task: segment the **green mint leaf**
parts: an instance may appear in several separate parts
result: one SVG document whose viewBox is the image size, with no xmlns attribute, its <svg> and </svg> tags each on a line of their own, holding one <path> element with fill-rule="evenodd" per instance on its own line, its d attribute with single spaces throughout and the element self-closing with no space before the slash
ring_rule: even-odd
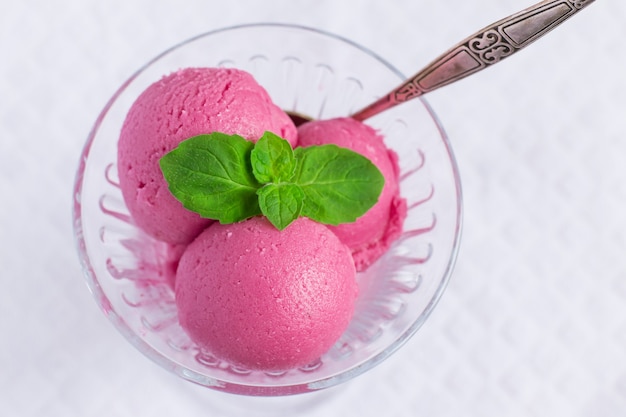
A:
<svg viewBox="0 0 626 417">
<path fill-rule="evenodd" d="M 251 162 L 254 175 L 259 182 L 263 184 L 272 183 L 278 183 L 290 180 L 294 174 L 296 164 L 292 149 L 289 142 L 270 132 L 265 132 L 263 136 L 257 141 L 251 154 Z"/>
<path fill-rule="evenodd" d="M 384 185 L 384 177 L 375 165 L 367 158 L 351 150 L 331 144 L 301 148 L 296 148 L 294 152 L 297 162 L 296 172 L 293 182 L 300 186 L 305 196 L 301 214 L 321 223 L 333 225 L 352 222 L 367 212 L 377 201 Z"/>
<path fill-rule="evenodd" d="M 255 144 L 237 135 L 229 135 L 217 132 L 207 135 L 200 135 L 181 142 L 178 147 L 162 157 L 159 162 L 164 176 L 173 195 L 188 209 L 198 213 L 204 217 L 218 220 L 222 223 L 234 223 L 263 213 L 277 229 L 282 230 L 301 215 L 322 223 L 334 225 L 354 221 L 372 207 L 378 199 L 384 184 L 384 177 L 372 162 L 356 152 L 333 145 L 326 145 L 292 149 L 288 142 L 270 132 L 266 132 Z"/>
<path fill-rule="evenodd" d="M 186 208 L 198 213 L 203 217 L 218 220 L 222 223 L 231 223 L 243 220 L 261 213 L 256 192 L 260 186 L 252 172 L 250 157 L 254 144 L 238 135 L 228 135 L 216 132 L 211 134 L 193 137 L 182 142 L 173 150 L 160 158 L 160 167 L 172 193 Z"/>
<path fill-rule="evenodd" d="M 289 183 L 283 183 L 279 184 L 268 184 L 264 186 L 257 191 L 259 198 L 259 204 L 262 212 L 277 229 L 282 230 L 299 217 L 303 206 L 304 193 L 298 185 Z"/>
</svg>

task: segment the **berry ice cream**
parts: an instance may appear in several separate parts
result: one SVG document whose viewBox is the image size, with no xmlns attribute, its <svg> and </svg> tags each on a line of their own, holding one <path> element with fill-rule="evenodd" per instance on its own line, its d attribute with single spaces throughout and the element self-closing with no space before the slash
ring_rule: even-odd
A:
<svg viewBox="0 0 626 417">
<path fill-rule="evenodd" d="M 336 119 L 312 121 L 298 126 L 298 145 L 302 147 L 332 143 L 338 146 L 350 149 L 366 157 L 379 168 L 385 179 L 385 185 L 377 203 L 366 213 L 353 223 L 346 223 L 335 226 L 328 226 L 351 250 L 354 258 L 357 270 L 362 271 L 382 255 L 400 234 L 402 230 L 402 224 L 406 215 L 406 201 L 399 196 L 397 155 L 386 147 L 381 136 L 372 127 L 351 118 L 336 118 Z"/>
<path fill-rule="evenodd" d="M 310 364 L 330 348 L 344 331 L 352 317 L 357 290 L 353 260 L 347 247 L 325 226 L 305 218 L 300 218 L 282 231 L 277 230 L 265 218 L 255 217 L 244 222 L 227 225 L 212 223 L 187 249 L 180 260 L 176 281 L 176 301 L 181 325 L 196 343 L 219 358 L 241 367 L 268 371 L 280 371 Z"/>
<path fill-rule="evenodd" d="M 352 318 L 358 290 L 356 275 L 377 259 L 400 233 L 406 212 L 406 202 L 399 196 L 397 156 L 384 145 L 382 138 L 373 128 L 349 118 L 308 122 L 297 129 L 284 111 L 273 104 L 265 90 L 247 73 L 237 69 L 189 68 L 168 75 L 148 87 L 130 107 L 118 143 L 118 168 L 121 191 L 132 218 L 139 227 L 166 246 L 163 262 L 165 279 L 174 289 L 179 322 L 196 346 L 233 366 L 254 370 L 282 371 L 308 365 L 320 358 L 339 339 Z M 245 217 L 224 218 L 227 208 L 240 203 L 246 210 L 232 212 Z M 338 145 L 298 150 L 297 157 L 281 137 L 292 146 Z M 219 223 L 186 209 L 177 197 L 187 202 L 186 206 L 227 224 Z M 222 186 L 226 184 L 237 192 L 226 194 Z M 357 218 L 356 222 L 329 226 L 321 223 L 336 224 Z M 266 130 L 280 136 L 265 135 Z M 189 199 L 202 204 L 190 204 Z"/>
<path fill-rule="evenodd" d="M 159 166 L 159 159 L 182 141 L 193 136 L 215 132 L 239 135 L 254 142 L 267 130 L 287 139 L 293 146 L 296 141 L 296 128 L 286 114 L 272 102 L 266 91 L 246 72 L 234 69 L 212 68 L 187 68 L 171 74 L 152 84 L 139 96 L 130 109 L 122 128 L 118 146 L 118 169 L 121 189 L 127 206 L 136 224 L 149 234 L 158 239 L 173 244 L 188 243 L 202 231 L 211 221 L 185 209 L 170 193 Z"/>
</svg>

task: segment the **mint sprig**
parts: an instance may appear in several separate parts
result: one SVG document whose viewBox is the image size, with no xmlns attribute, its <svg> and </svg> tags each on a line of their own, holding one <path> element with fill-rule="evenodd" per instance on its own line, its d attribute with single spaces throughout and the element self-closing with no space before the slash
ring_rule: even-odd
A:
<svg viewBox="0 0 626 417">
<path fill-rule="evenodd" d="M 253 216 L 263 214 L 277 229 L 282 230 L 301 215 L 322 223 L 335 225 L 355 221 L 376 203 L 384 185 L 384 177 L 373 163 L 363 156 L 351 150 L 333 145 L 323 145 L 292 149 L 287 141 L 270 132 L 266 132 L 255 144 L 237 135 L 218 133 L 196 136 L 181 142 L 179 146 L 161 158 L 160 165 L 171 192 L 187 209 L 194 211 L 205 217 L 228 223 L 241 221 Z"/>
<path fill-rule="evenodd" d="M 255 145 L 251 153 L 251 162 L 254 176 L 263 186 L 257 190 L 259 204 L 261 211 L 276 228 L 282 230 L 300 216 L 303 207 L 304 197 L 303 191 L 293 180 L 296 168 L 296 160 L 289 142 L 270 132 L 265 132 Z"/>
</svg>

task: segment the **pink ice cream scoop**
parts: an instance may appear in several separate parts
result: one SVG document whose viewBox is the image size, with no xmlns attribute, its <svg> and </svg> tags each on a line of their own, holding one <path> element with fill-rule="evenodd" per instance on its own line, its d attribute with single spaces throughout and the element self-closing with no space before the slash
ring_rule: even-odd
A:
<svg viewBox="0 0 626 417">
<path fill-rule="evenodd" d="M 329 227 L 339 238 L 343 242 L 351 249 L 357 270 L 363 271 L 386 251 L 394 240 L 401 234 L 403 222 L 407 213 L 406 201 L 399 195 L 397 154 L 385 146 L 383 139 L 374 129 L 363 123 L 350 118 L 338 118 L 334 119 L 313 121 L 298 126 L 298 145 L 302 147 L 332 143 L 338 146 L 350 149 L 368 158 L 378 167 L 385 179 L 385 184 L 378 201 L 371 209 L 353 223 L 347 223 Z"/>
<path fill-rule="evenodd" d="M 213 223 L 190 244 L 180 260 L 176 280 L 176 300 L 180 323 L 192 340 L 217 358 L 246 369 L 270 371 L 286 370 L 312 363 L 330 348 L 345 330 L 352 316 L 357 293 L 356 272 L 349 249 L 325 226 L 305 218 L 298 219 L 282 231 L 278 231 L 263 217 L 255 217 L 243 222 L 227 225 Z"/>
<path fill-rule="evenodd" d="M 187 68 L 166 76 L 148 87 L 131 106 L 122 128 L 118 144 L 118 169 L 122 193 L 131 215 L 137 225 L 153 237 L 174 244 L 188 243 L 211 222 L 188 210 L 170 193 L 159 166 L 159 159 L 182 141 L 196 135 L 217 132 L 239 135 L 254 141 L 261 137 L 265 131 L 270 131 L 286 139 L 293 145 L 297 138 L 296 128 L 287 115 L 272 102 L 267 92 L 247 73 L 241 70 L 220 68 Z"/>
</svg>

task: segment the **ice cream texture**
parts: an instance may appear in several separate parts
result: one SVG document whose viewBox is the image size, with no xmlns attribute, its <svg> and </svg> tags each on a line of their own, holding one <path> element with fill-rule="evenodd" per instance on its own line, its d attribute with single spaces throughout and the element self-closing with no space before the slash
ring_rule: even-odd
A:
<svg viewBox="0 0 626 417">
<path fill-rule="evenodd" d="M 325 226 L 305 218 L 300 218 L 282 231 L 278 231 L 264 217 L 255 217 L 243 222 L 226 225 L 215 223 L 211 225 L 191 243 L 180 260 L 176 278 L 176 300 L 180 324 L 197 344 L 217 357 L 237 366 L 252 370 L 279 371 L 307 365 L 313 362 L 329 349 L 346 329 L 352 316 L 357 292 L 356 273 L 352 258 L 346 246 Z"/>
<path fill-rule="evenodd" d="M 190 243 L 211 221 L 188 210 L 170 193 L 159 166 L 159 159 L 182 141 L 196 135 L 217 132 L 236 134 L 253 141 L 257 140 L 266 131 L 270 131 L 288 140 L 294 146 L 297 139 L 296 128 L 286 114 L 272 102 L 268 94 L 249 73 L 237 69 L 215 68 L 186 68 L 168 75 L 148 87 L 131 106 L 121 130 L 118 146 L 118 171 L 121 191 L 132 218 L 139 227 L 157 239 L 174 244 Z"/>
<path fill-rule="evenodd" d="M 377 203 L 354 223 L 346 223 L 335 226 L 328 226 L 351 250 L 358 271 L 363 271 L 383 254 L 402 232 L 402 225 L 407 213 L 406 201 L 400 196 L 398 158 L 395 152 L 387 148 L 381 135 L 374 129 L 368 125 L 348 117 L 311 121 L 298 126 L 298 145 L 302 147 L 332 143 L 338 146 L 350 149 L 370 159 L 382 173 L 385 179 L 385 184 Z"/>
<path fill-rule="evenodd" d="M 316 361 L 334 345 L 347 328 L 353 315 L 358 291 L 357 275 L 382 255 L 400 234 L 406 213 L 406 204 L 399 194 L 397 155 L 386 147 L 382 137 L 368 125 L 349 118 L 312 121 L 296 128 L 285 112 L 274 104 L 265 90 L 246 72 L 235 69 L 213 68 L 186 68 L 173 73 L 150 85 L 131 106 L 123 125 L 118 143 L 118 170 L 121 190 L 130 214 L 137 226 L 166 246 L 163 262 L 165 280 L 173 287 L 180 325 L 199 348 L 230 365 L 251 370 L 280 371 L 306 366 Z M 257 216 L 232 224 L 221 224 L 186 209 L 170 192 L 159 163 L 161 157 L 178 146 L 181 141 L 198 135 L 216 132 L 240 136 L 255 142 L 268 130 L 287 140 L 292 147 L 332 144 L 353 150 L 370 159 L 384 175 L 385 184 L 377 203 L 354 223 L 327 226 L 301 216 L 280 232 L 265 217 Z"/>
</svg>

